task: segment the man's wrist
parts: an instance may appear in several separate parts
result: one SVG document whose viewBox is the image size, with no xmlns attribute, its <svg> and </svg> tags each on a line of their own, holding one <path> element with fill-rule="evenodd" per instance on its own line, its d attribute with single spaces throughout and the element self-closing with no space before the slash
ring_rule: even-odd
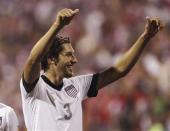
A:
<svg viewBox="0 0 170 131">
<path fill-rule="evenodd" d="M 147 40 L 151 39 L 151 37 L 148 33 L 148 32 L 145 31 L 142 33 L 142 37 Z"/>
<path fill-rule="evenodd" d="M 54 28 L 59 31 L 61 29 L 62 29 L 61 23 L 60 25 L 58 22 L 54 22 L 52 26 Z"/>
</svg>

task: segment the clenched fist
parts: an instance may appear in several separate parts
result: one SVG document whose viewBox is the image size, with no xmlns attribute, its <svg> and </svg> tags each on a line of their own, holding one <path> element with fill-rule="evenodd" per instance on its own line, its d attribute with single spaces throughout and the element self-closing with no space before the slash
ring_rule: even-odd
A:
<svg viewBox="0 0 170 131">
<path fill-rule="evenodd" d="M 163 28 L 163 24 L 161 20 L 158 18 L 154 18 L 146 17 L 147 22 L 146 23 L 145 27 L 145 31 L 144 31 L 149 38 L 151 38 L 155 36 L 158 32 L 159 31 Z"/>
<path fill-rule="evenodd" d="M 72 9 L 65 8 L 65 9 L 60 10 L 57 15 L 56 22 L 54 23 L 58 24 L 59 27 L 65 27 L 63 26 L 68 25 L 75 15 L 78 14 L 79 10 L 79 9 L 72 10 Z"/>
</svg>

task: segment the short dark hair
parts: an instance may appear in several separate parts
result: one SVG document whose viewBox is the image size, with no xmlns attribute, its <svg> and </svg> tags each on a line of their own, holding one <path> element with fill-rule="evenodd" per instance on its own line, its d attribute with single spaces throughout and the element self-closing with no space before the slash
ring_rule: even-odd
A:
<svg viewBox="0 0 170 131">
<path fill-rule="evenodd" d="M 61 45 L 65 44 L 70 43 L 70 41 L 69 37 L 65 37 L 57 35 L 56 36 L 52 42 L 52 44 L 50 48 L 41 61 L 41 67 L 45 72 L 48 68 L 48 61 L 46 61 L 50 58 L 57 58 L 62 50 L 63 50 L 63 46 Z"/>
</svg>

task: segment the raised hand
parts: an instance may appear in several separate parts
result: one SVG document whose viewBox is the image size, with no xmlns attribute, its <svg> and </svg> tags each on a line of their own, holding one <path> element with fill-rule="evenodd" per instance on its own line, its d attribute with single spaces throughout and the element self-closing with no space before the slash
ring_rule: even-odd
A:
<svg viewBox="0 0 170 131">
<path fill-rule="evenodd" d="M 154 18 L 146 17 L 147 22 L 146 23 L 145 27 L 145 31 L 144 31 L 149 38 L 151 38 L 155 36 L 158 32 L 159 31 L 163 28 L 163 24 L 161 20 L 158 18 Z"/>
<path fill-rule="evenodd" d="M 72 9 L 65 8 L 65 9 L 60 10 L 57 15 L 56 22 L 54 22 L 60 26 L 61 27 L 65 27 L 63 26 L 68 25 L 75 15 L 78 14 L 79 10 L 79 9 L 72 10 Z"/>
</svg>

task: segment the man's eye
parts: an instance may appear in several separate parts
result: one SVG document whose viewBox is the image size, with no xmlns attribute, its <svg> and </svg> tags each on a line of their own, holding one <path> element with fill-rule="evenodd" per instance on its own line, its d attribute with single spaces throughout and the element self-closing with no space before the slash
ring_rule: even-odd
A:
<svg viewBox="0 0 170 131">
<path fill-rule="evenodd" d="M 67 53 L 69 54 L 66 54 L 66 56 L 70 56 L 72 54 Z"/>
<path fill-rule="evenodd" d="M 70 53 L 67 53 L 66 56 L 72 56 L 74 54 Z"/>
</svg>

